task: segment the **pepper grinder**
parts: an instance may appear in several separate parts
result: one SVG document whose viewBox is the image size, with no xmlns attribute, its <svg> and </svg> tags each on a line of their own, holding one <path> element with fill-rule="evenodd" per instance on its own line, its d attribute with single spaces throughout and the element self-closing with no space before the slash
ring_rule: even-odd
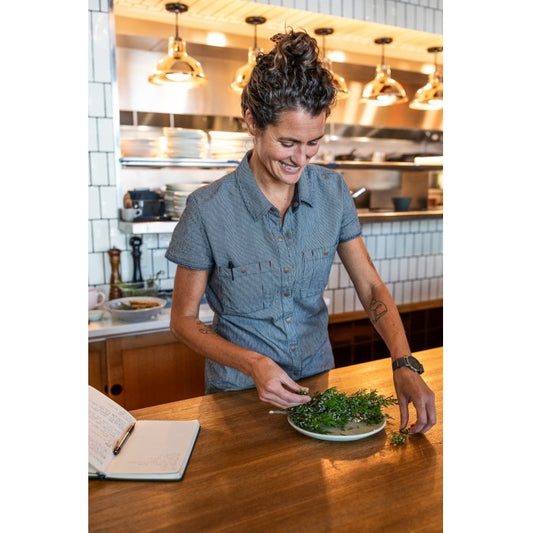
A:
<svg viewBox="0 0 533 533">
<path fill-rule="evenodd" d="M 111 275 L 110 284 L 109 299 L 111 300 L 116 299 L 122 297 L 122 291 L 118 285 L 121 281 L 120 268 L 120 256 L 121 252 L 118 248 L 113 248 L 108 250 L 111 266 Z"/>
<path fill-rule="evenodd" d="M 133 236 L 130 240 L 130 245 L 132 246 L 133 266 L 133 277 L 132 282 L 142 282 L 143 280 L 141 272 L 140 260 L 141 256 L 140 247 L 142 243 L 142 238 L 139 236 Z"/>
</svg>

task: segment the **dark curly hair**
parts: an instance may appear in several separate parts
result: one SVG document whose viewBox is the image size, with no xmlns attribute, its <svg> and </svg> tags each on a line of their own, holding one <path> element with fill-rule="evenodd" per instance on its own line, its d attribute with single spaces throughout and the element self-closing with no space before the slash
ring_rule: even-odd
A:
<svg viewBox="0 0 533 533">
<path fill-rule="evenodd" d="M 290 30 L 286 33 L 274 35 L 271 39 L 275 44 L 273 49 L 268 53 L 260 53 L 257 58 L 257 63 L 252 72 L 249 82 L 243 90 L 241 98 L 242 115 L 249 109 L 258 129 L 264 129 L 269 125 L 276 125 L 282 113 L 286 111 L 303 110 L 315 117 L 324 111 L 329 116 L 336 94 L 330 71 L 322 65 L 316 40 L 305 32 Z"/>
</svg>

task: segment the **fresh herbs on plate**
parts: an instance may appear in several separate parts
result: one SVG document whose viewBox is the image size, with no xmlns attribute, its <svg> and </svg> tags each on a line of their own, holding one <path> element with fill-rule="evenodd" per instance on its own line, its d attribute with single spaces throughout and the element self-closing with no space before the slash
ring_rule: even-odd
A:
<svg viewBox="0 0 533 533">
<path fill-rule="evenodd" d="M 374 390 L 361 389 L 351 394 L 337 391 L 337 387 L 332 387 L 323 392 L 318 392 L 311 395 L 311 400 L 305 404 L 286 409 L 292 422 L 303 429 L 317 433 L 327 433 L 327 427 L 345 428 L 349 422 L 358 421 L 371 425 L 381 423 L 387 415 L 382 413 L 382 408 L 397 404 L 397 400 L 392 396 L 386 397 L 379 394 Z"/>
</svg>

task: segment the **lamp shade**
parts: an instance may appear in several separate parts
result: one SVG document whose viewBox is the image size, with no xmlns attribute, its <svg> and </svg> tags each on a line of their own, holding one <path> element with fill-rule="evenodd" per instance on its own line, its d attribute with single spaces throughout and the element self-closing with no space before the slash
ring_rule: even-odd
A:
<svg viewBox="0 0 533 533">
<path fill-rule="evenodd" d="M 234 79 L 230 86 L 234 91 L 238 92 L 242 92 L 242 91 L 249 81 L 252 71 L 256 64 L 257 54 L 262 50 L 255 48 L 249 48 L 248 55 L 248 62 L 244 65 L 237 69 L 235 73 Z"/>
<path fill-rule="evenodd" d="M 364 87 L 360 101 L 366 103 L 370 103 L 377 106 L 387 106 L 402 103 L 407 101 L 406 93 L 403 87 L 398 82 L 391 78 L 390 68 L 386 65 L 377 65 L 375 78 Z"/>
<path fill-rule="evenodd" d="M 242 93 L 243 89 L 248 83 L 252 72 L 256 64 L 257 55 L 263 50 L 257 46 L 257 26 L 266 23 L 266 18 L 262 16 L 250 16 L 245 19 L 246 23 L 254 26 L 254 43 L 253 47 L 250 47 L 248 51 L 248 62 L 236 70 L 234 78 L 230 86 L 231 89 L 238 93 Z"/>
<path fill-rule="evenodd" d="M 186 49 L 186 43 L 179 37 L 178 26 L 178 14 L 188 11 L 188 5 L 177 2 L 165 4 L 165 8 L 168 12 L 175 13 L 175 36 L 169 38 L 168 51 L 168 55 L 157 62 L 153 72 L 148 78 L 149 82 L 156 85 L 175 84 L 179 84 L 185 87 L 197 87 L 205 84 L 207 80 L 200 63 L 188 55 Z"/>
<path fill-rule="evenodd" d="M 428 82 L 415 93 L 415 96 L 409 106 L 411 109 L 426 110 L 439 110 L 443 108 L 443 86 L 442 77 L 439 71 L 437 63 L 437 53 L 442 52 L 443 48 L 441 47 L 428 48 L 428 53 L 435 53 L 435 64 L 434 71 L 428 76 Z"/>
<path fill-rule="evenodd" d="M 196 87 L 207 84 L 207 79 L 200 63 L 186 53 L 186 43 L 182 39 L 169 37 L 168 54 L 157 62 L 153 73 L 149 76 L 148 81 L 153 84 L 160 85 L 171 83 L 179 83 L 187 86 Z"/>
<path fill-rule="evenodd" d="M 322 36 L 322 62 L 325 68 L 327 68 L 333 77 L 333 84 L 337 91 L 336 95 L 337 99 L 344 99 L 349 97 L 349 92 L 347 84 L 343 77 L 333 71 L 331 60 L 327 56 L 325 42 L 325 37 L 334 33 L 333 28 L 325 27 L 323 28 L 318 28 L 314 30 L 316 35 Z"/>
<path fill-rule="evenodd" d="M 391 43 L 393 38 L 383 37 L 383 38 L 375 39 L 374 43 L 382 45 L 381 63 L 376 68 L 376 74 L 374 79 L 365 85 L 363 89 L 360 101 L 364 103 L 369 103 L 378 106 L 388 106 L 403 103 L 407 101 L 407 96 L 405 90 L 402 85 L 391 77 L 390 67 L 385 64 L 384 51 L 384 45 Z"/>
</svg>

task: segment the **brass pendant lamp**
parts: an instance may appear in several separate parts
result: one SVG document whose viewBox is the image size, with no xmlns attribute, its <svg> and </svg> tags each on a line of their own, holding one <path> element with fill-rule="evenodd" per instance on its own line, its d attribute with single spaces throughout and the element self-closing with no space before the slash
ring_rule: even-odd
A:
<svg viewBox="0 0 533 533">
<path fill-rule="evenodd" d="M 248 62 L 237 70 L 233 81 L 230 86 L 232 90 L 233 90 L 241 94 L 243 89 L 247 84 L 250 78 L 252 71 L 256 64 L 257 55 L 264 50 L 257 47 L 257 25 L 263 24 L 266 22 L 266 18 L 261 16 L 250 16 L 245 19 L 246 23 L 254 26 L 254 43 L 253 47 L 250 47 L 248 51 Z"/>
<path fill-rule="evenodd" d="M 349 97 L 349 91 L 345 79 L 341 76 L 333 72 L 331 60 L 327 57 L 325 43 L 325 35 L 330 35 L 335 31 L 331 28 L 318 28 L 314 30 L 316 35 L 322 36 L 322 62 L 325 67 L 330 71 L 333 76 L 333 83 L 337 91 L 337 99 L 344 99 Z"/>
<path fill-rule="evenodd" d="M 381 63 L 376 68 L 376 77 L 364 87 L 360 101 L 365 103 L 369 103 L 378 106 L 388 106 L 403 103 L 407 101 L 406 93 L 401 84 L 391 78 L 391 74 L 390 67 L 385 64 L 384 46 L 392 42 L 392 38 L 388 37 L 383 37 L 374 40 L 375 44 L 382 45 Z"/>
<path fill-rule="evenodd" d="M 168 51 L 168 55 L 158 61 L 153 72 L 148 78 L 149 82 L 156 85 L 177 84 L 187 87 L 198 87 L 206 84 L 207 80 L 200 63 L 186 53 L 186 43 L 179 37 L 178 28 L 178 14 L 188 11 L 188 6 L 181 3 L 166 3 L 165 8 L 168 12 L 175 13 L 175 36 L 169 38 Z"/>
<path fill-rule="evenodd" d="M 443 108 L 443 87 L 442 76 L 439 70 L 437 62 L 437 54 L 443 51 L 443 47 L 439 46 L 427 48 L 428 53 L 434 54 L 434 71 L 429 75 L 428 82 L 416 92 L 415 96 L 409 106 L 411 109 L 426 110 L 439 110 Z"/>
</svg>

